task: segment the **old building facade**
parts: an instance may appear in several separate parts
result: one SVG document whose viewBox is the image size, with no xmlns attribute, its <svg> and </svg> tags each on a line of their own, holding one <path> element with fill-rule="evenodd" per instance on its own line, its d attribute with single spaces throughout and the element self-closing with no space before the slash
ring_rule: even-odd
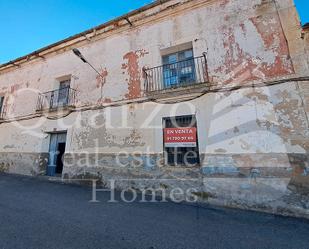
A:
<svg viewBox="0 0 309 249">
<path fill-rule="evenodd" d="M 178 186 L 183 189 L 196 188 L 194 194 L 203 202 L 309 217 L 308 209 L 309 169 L 308 160 L 309 138 L 308 124 L 309 106 L 309 42 L 307 29 L 301 27 L 293 0 L 169 0 L 154 3 L 97 27 L 0 66 L 0 101 L 1 105 L 0 142 L 0 170 L 9 173 L 58 176 L 64 179 L 99 179 L 100 184 L 110 187 L 109 179 L 114 179 L 117 188 L 123 189 L 130 188 L 141 190 L 149 187 L 162 188 L 168 191 Z M 100 74 L 96 73 L 88 64 L 83 62 L 71 51 L 76 47 Z"/>
</svg>

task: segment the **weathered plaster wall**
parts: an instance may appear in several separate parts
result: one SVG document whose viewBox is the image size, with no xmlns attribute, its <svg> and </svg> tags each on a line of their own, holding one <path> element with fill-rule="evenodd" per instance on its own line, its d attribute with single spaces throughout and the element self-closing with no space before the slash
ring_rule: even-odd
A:
<svg viewBox="0 0 309 249">
<path fill-rule="evenodd" d="M 302 36 L 304 47 L 304 51 L 303 55 L 304 57 L 303 61 L 305 65 L 307 62 L 307 68 L 303 70 L 308 73 L 309 71 L 309 30 L 308 28 L 302 31 Z M 301 91 L 305 107 L 306 113 L 307 111 L 307 116 L 309 116 L 309 82 L 301 82 L 300 84 L 299 82 L 300 91 Z"/>
<path fill-rule="evenodd" d="M 89 111 L 81 113 L 81 122 L 78 128 L 74 128 L 71 151 L 88 149 L 92 152 L 95 147 L 94 140 L 98 139 L 99 146 L 109 153 L 117 153 L 121 147 L 131 152 L 137 150 L 143 150 L 146 146 L 150 148 L 151 152 L 158 153 L 162 152 L 162 117 L 193 114 L 197 115 L 197 124 L 204 131 L 199 131 L 199 149 L 205 153 L 284 153 L 288 152 L 295 153 L 306 153 L 309 148 L 308 139 L 308 125 L 303 105 L 295 82 L 270 87 L 250 88 L 231 92 L 211 93 L 192 101 L 170 105 L 158 104 L 149 102 L 140 104 L 134 104 L 117 107 L 108 107 L 99 111 Z"/>
<path fill-rule="evenodd" d="M 71 151 L 65 156 L 66 166 L 63 174 L 64 178 L 87 180 L 92 178 L 97 179 L 105 186 L 109 186 L 109 179 L 116 180 L 117 187 L 121 189 L 130 188 L 141 190 L 156 187 L 169 191 L 175 187 L 180 187 L 186 189 L 193 187 L 198 189 L 198 195 L 202 201 L 223 205 L 262 210 L 284 214 L 309 217 L 307 196 L 309 187 L 308 169 L 309 165 L 308 148 L 308 123 L 296 82 L 276 86 L 241 90 L 231 92 L 210 94 L 190 102 L 171 105 L 159 105 L 154 103 L 136 104 L 123 110 L 119 107 L 96 112 L 97 116 L 94 122 L 100 127 L 95 129 L 92 122 L 82 122 L 81 126 L 73 131 Z M 195 114 L 197 118 L 198 134 L 201 163 L 199 167 L 184 168 L 180 167 L 168 167 L 163 165 L 162 118 L 168 116 L 187 115 Z M 130 129 L 122 129 L 121 112 L 128 113 L 126 121 Z M 107 127 L 106 122 L 103 118 L 106 112 L 114 115 Z M 94 113 L 84 111 L 82 120 L 90 120 Z"/>
<path fill-rule="evenodd" d="M 50 133 L 68 130 L 68 136 L 71 136 L 72 127 L 78 118 L 78 113 L 74 113 L 65 118 L 56 120 L 50 120 L 45 117 L 35 118 L 27 120 L 10 122 L 11 123 L 0 123 L 0 130 L 1 137 L 0 144 L 0 172 L 2 171 L 12 173 L 35 175 L 45 175 L 48 160 L 48 156 L 50 137 Z M 68 139 L 68 149 L 70 144 Z"/>
<path fill-rule="evenodd" d="M 34 114 L 38 93 L 56 89 L 59 78 L 71 75 L 72 87 L 78 90 L 76 111 L 60 119 L 38 117 L 13 123 L 0 123 L 0 171 L 37 175 L 43 173 L 49 146 L 50 132 L 68 130 L 63 178 L 79 178 L 97 177 L 107 187 L 109 178 L 117 178 L 119 188 L 133 187 L 140 189 L 155 185 L 170 189 L 176 186 L 198 188 L 201 200 L 219 204 L 308 216 L 307 198 L 302 193 L 308 193 L 308 151 L 309 147 L 307 95 L 303 91 L 305 83 L 287 82 L 279 85 L 250 88 L 207 94 L 192 101 L 176 104 L 159 104 L 154 102 L 136 103 L 114 107 L 104 106 L 125 100 L 144 99 L 142 69 L 161 65 L 161 52 L 170 47 L 192 42 L 195 57 L 207 52 L 210 79 L 213 84 L 225 87 L 231 85 L 245 85 L 257 81 L 270 81 L 275 78 L 284 78 L 306 75 L 308 67 L 299 21 L 292 1 L 238 0 L 221 0 L 213 1 L 195 0 L 179 4 L 165 10 L 163 6 L 148 10 L 143 15 L 151 15 L 136 22 L 133 26 L 113 30 L 96 39 L 75 44 L 93 65 L 100 69 L 103 78 L 98 77 L 88 66 L 77 59 L 70 50 L 59 51 L 35 61 L 30 61 L 18 68 L 0 73 L 0 95 L 6 95 L 6 107 L 8 117 Z M 201 165 L 193 168 L 165 167 L 161 166 L 163 149 L 162 132 L 162 117 L 195 114 L 197 119 L 199 146 Z M 125 166 L 121 166 L 116 156 L 122 152 L 129 153 L 120 158 Z"/>
<path fill-rule="evenodd" d="M 31 89 L 42 92 L 57 89 L 57 78 L 72 74 L 72 87 L 78 90 L 78 106 L 102 103 L 106 103 L 117 100 L 138 98 L 143 95 L 143 86 L 142 67 L 153 67 L 162 64 L 160 51 L 166 48 L 179 45 L 183 43 L 192 42 L 195 56 L 200 56 L 204 52 L 208 52 L 209 73 L 213 82 L 222 84 L 231 83 L 240 84 L 251 80 L 272 78 L 292 74 L 294 70 L 289 54 L 289 49 L 282 28 L 276 6 L 274 2 L 257 0 L 253 1 L 213 1 L 213 2 L 201 1 L 193 1 L 176 7 L 172 10 L 167 10 L 157 14 L 155 19 L 127 29 L 120 32 L 112 31 L 106 34 L 106 38 L 83 45 L 80 49 L 90 62 L 102 71 L 104 79 L 97 77 L 90 67 L 80 62 L 70 51 L 59 53 L 36 62 L 31 62 L 10 72 L 0 74 L 1 94 L 6 94 L 6 105 L 12 115 L 29 114 L 35 112 L 37 91 L 32 93 Z M 14 98 L 18 95 L 23 97 Z"/>
<path fill-rule="evenodd" d="M 303 40 L 304 38 L 305 48 L 307 59 L 308 62 L 309 45 L 309 29 L 308 28 L 304 30 L 303 31 L 304 35 Z"/>
</svg>

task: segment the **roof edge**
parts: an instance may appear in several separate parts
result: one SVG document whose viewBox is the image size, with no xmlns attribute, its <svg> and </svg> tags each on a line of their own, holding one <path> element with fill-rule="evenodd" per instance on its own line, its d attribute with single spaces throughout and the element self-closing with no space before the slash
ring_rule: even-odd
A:
<svg viewBox="0 0 309 249">
<path fill-rule="evenodd" d="M 305 23 L 302 27 L 302 28 L 307 30 L 308 28 L 309 30 L 309 22 L 307 23 Z"/>
</svg>

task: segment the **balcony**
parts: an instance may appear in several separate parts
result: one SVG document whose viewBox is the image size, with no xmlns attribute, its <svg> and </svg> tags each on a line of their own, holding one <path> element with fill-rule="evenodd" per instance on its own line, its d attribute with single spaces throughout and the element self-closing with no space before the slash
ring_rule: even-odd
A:
<svg viewBox="0 0 309 249">
<path fill-rule="evenodd" d="M 76 90 L 69 87 L 64 87 L 66 88 L 62 88 L 44 93 L 39 94 L 38 98 L 37 107 L 37 111 L 49 110 L 50 111 L 61 109 L 65 109 L 70 107 L 74 107 L 76 99 Z"/>
<path fill-rule="evenodd" d="M 206 55 L 202 56 L 188 59 L 174 63 L 166 64 L 152 68 L 148 69 L 144 69 L 146 79 L 145 84 L 145 90 L 147 94 L 163 92 L 170 90 L 181 88 L 185 88 L 197 86 L 204 85 L 209 82 L 208 76 L 208 72 Z"/>
</svg>

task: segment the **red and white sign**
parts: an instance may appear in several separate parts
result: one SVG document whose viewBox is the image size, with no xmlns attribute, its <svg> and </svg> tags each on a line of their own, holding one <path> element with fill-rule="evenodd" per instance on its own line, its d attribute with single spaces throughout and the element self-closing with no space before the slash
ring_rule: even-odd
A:
<svg viewBox="0 0 309 249">
<path fill-rule="evenodd" d="M 164 128 L 164 141 L 165 147 L 196 147 L 197 136 L 197 132 L 195 127 L 191 127 L 187 128 Z"/>
</svg>

